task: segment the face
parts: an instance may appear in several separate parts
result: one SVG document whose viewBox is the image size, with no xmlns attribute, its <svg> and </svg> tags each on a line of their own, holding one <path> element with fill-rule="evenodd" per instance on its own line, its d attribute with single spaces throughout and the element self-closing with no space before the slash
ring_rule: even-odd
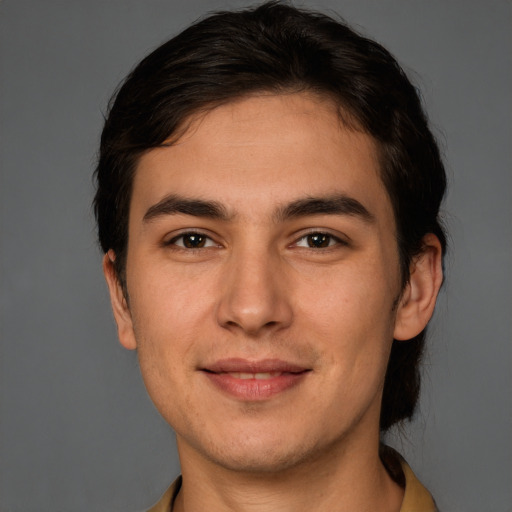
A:
<svg viewBox="0 0 512 512">
<path fill-rule="evenodd" d="M 126 277 L 130 305 L 123 301 L 119 286 L 109 277 L 121 343 L 128 348 L 136 348 L 147 390 L 159 411 L 176 431 L 180 453 L 238 470 L 267 471 L 293 466 L 337 446 L 377 441 L 382 387 L 392 340 L 400 322 L 402 304 L 395 306 L 401 290 L 395 228 L 391 203 L 379 176 L 375 143 L 368 135 L 343 127 L 332 103 L 304 94 L 254 96 L 216 108 L 192 122 L 188 130 L 175 145 L 151 150 L 141 158 L 134 180 L 130 214 Z"/>
</svg>

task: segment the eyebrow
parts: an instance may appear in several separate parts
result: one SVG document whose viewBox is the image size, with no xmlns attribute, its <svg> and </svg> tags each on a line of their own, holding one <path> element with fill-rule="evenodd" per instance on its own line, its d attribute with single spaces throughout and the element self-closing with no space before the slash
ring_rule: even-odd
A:
<svg viewBox="0 0 512 512">
<path fill-rule="evenodd" d="M 158 217 L 175 214 L 182 214 L 221 220 L 225 221 L 230 219 L 231 217 L 223 205 L 214 201 L 208 201 L 197 199 L 190 199 L 175 195 L 169 195 L 150 207 L 146 212 L 143 218 L 143 222 L 148 222 Z"/>
<path fill-rule="evenodd" d="M 276 217 L 279 220 L 284 220 L 306 216 L 319 215 L 346 215 L 359 217 L 366 222 L 371 223 L 375 221 L 374 215 L 360 202 L 354 198 L 343 194 L 335 194 L 335 195 L 324 197 L 309 197 L 295 201 L 278 210 Z"/>
<path fill-rule="evenodd" d="M 274 216 L 277 221 L 282 221 L 302 217 L 316 215 L 346 215 L 359 217 L 366 222 L 371 223 L 376 219 L 358 200 L 344 194 L 337 194 L 332 196 L 322 197 L 308 197 L 296 200 L 282 207 L 278 208 Z M 176 195 L 169 195 L 150 207 L 142 218 L 145 223 L 161 216 L 180 214 L 226 221 L 231 220 L 234 216 L 227 211 L 223 204 L 215 201 L 187 198 Z"/>
</svg>

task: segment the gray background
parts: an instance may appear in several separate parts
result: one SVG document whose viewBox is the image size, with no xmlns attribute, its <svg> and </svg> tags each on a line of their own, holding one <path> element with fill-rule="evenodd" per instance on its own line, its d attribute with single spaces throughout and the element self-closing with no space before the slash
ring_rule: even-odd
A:
<svg viewBox="0 0 512 512">
<path fill-rule="evenodd" d="M 153 502 L 179 471 L 171 432 L 149 402 L 142 385 L 135 355 L 119 347 L 102 277 L 90 206 L 92 192 L 91 177 L 104 108 L 114 87 L 138 59 L 207 10 L 248 5 L 243 1 L 0 0 L 0 230 L 0 512 L 138 511 Z M 392 443 L 404 452 L 421 479 L 432 490 L 444 512 L 509 512 L 512 508 L 511 306 L 512 302 L 511 127 L 511 1 L 425 0 L 316 0 L 302 4 L 335 11 L 391 49 L 422 90 L 434 126 L 445 152 L 450 181 L 446 220 L 451 234 L 451 249 L 447 264 L 448 278 L 431 331 L 420 413 L 402 437 L 393 436 Z"/>
</svg>

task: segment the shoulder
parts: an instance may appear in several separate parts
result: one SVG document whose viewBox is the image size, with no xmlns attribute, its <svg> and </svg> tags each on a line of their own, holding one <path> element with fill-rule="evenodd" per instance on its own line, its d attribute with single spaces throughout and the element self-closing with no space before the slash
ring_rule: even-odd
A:
<svg viewBox="0 0 512 512">
<path fill-rule="evenodd" d="M 401 465 L 405 480 L 405 492 L 400 512 L 438 512 L 436 505 L 430 493 L 417 478 L 405 460 L 401 459 Z"/>
<path fill-rule="evenodd" d="M 149 512 L 172 512 L 172 507 L 175 499 L 181 487 L 181 476 L 179 476 L 171 485 L 155 505 L 146 511 Z"/>
<path fill-rule="evenodd" d="M 382 462 L 393 480 L 404 489 L 404 496 L 400 512 L 438 512 L 436 505 L 430 493 L 417 478 L 410 467 L 401 455 L 392 448 L 381 443 L 379 454 Z"/>
</svg>

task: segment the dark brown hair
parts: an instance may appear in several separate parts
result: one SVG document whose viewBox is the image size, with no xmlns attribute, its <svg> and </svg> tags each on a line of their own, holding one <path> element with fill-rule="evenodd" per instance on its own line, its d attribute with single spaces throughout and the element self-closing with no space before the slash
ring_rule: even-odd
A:
<svg viewBox="0 0 512 512">
<path fill-rule="evenodd" d="M 128 76 L 111 101 L 102 135 L 96 176 L 97 188 L 94 205 L 102 251 L 115 250 L 117 275 L 124 287 L 130 198 L 134 173 L 141 154 L 149 149 L 160 146 L 170 138 L 178 138 L 183 125 L 192 115 L 255 92 L 285 93 L 306 91 L 329 97 L 338 105 L 341 118 L 354 129 L 362 130 L 374 138 L 379 149 L 381 177 L 391 200 L 395 215 L 402 282 L 407 284 L 411 259 L 421 251 L 424 234 L 435 233 L 445 252 L 446 240 L 439 218 L 439 210 L 446 186 L 446 176 L 437 145 L 428 125 L 417 91 L 391 54 L 377 43 L 359 35 L 345 24 L 320 13 L 300 9 L 278 2 L 270 2 L 255 8 L 213 14 L 194 24 L 147 56 Z M 425 331 L 407 342 L 394 341 L 385 381 L 380 427 L 385 430 L 395 423 L 412 416 L 419 394 L 420 380 L 418 367 L 425 341 Z"/>
</svg>

